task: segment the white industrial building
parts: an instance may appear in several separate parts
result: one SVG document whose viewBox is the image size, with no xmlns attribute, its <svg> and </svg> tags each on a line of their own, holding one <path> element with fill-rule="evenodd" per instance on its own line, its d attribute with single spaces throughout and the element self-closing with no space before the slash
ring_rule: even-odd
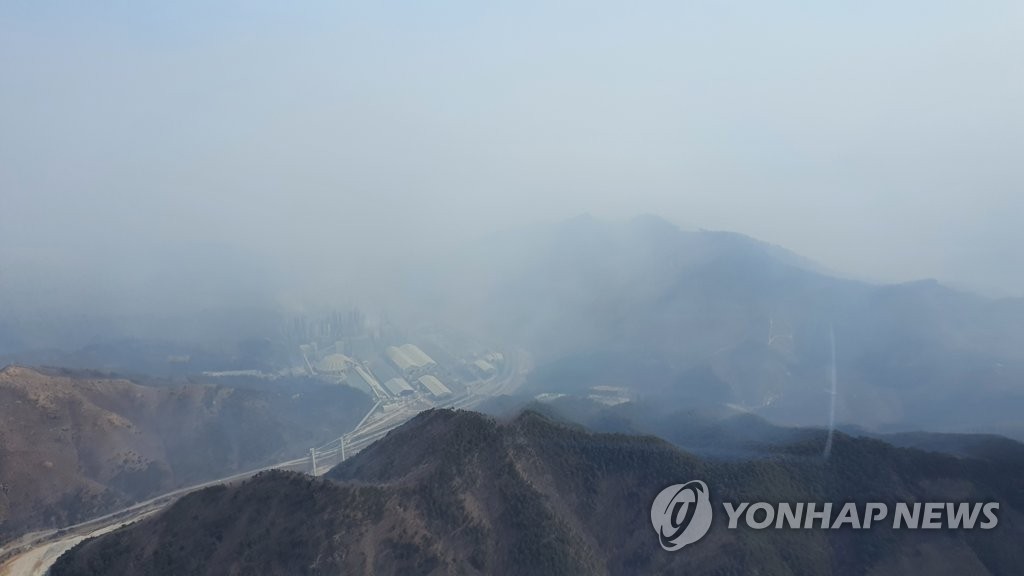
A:
<svg viewBox="0 0 1024 576">
<path fill-rule="evenodd" d="M 399 347 L 391 346 L 386 349 L 386 354 L 391 362 L 402 374 L 408 378 L 423 374 L 429 369 L 436 366 L 436 362 L 414 344 L 405 344 Z"/>
<path fill-rule="evenodd" d="M 405 379 L 396 377 L 389 380 L 383 384 L 389 393 L 396 397 L 410 395 L 414 394 L 414 390 Z"/>
<path fill-rule="evenodd" d="M 478 373 L 484 377 L 488 377 L 492 375 L 496 372 L 496 367 L 489 362 L 483 359 L 479 359 L 475 361 L 474 360 L 473 365 Z"/>
<path fill-rule="evenodd" d="M 339 353 L 335 353 L 326 356 L 315 364 L 315 368 L 318 373 L 336 376 L 340 376 L 346 373 L 353 362 L 349 357 Z"/>
<path fill-rule="evenodd" d="M 452 391 L 449 389 L 435 377 L 431 375 L 426 375 L 419 378 L 419 383 L 430 392 L 433 396 L 438 398 L 450 395 Z"/>
</svg>

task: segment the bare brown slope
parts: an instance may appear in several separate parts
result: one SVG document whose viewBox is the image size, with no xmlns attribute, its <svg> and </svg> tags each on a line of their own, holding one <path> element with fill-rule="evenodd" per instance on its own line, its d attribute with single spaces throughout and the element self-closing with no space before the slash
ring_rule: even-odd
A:
<svg viewBox="0 0 1024 576">
<path fill-rule="evenodd" d="M 0 372 L 0 533 L 9 536 L 27 526 L 60 525 L 93 515 L 114 505 L 170 485 L 171 475 L 162 444 L 147 427 L 138 425 L 161 401 L 161 392 L 121 380 L 81 379 L 45 375 L 30 369 L 11 366 Z"/>
<path fill-rule="evenodd" d="M 204 385 L 188 385 L 158 388 L 117 379 L 9 366 L 0 371 L 0 542 L 32 529 L 66 526 L 171 489 L 299 455 L 310 446 L 352 426 L 369 404 L 360 394 L 345 390 L 312 390 L 303 395 L 287 389 L 263 391 Z"/>
</svg>

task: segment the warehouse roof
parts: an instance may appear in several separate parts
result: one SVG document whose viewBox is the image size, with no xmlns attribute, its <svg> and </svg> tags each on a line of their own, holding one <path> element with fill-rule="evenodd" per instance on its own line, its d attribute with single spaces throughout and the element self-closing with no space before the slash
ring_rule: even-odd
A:
<svg viewBox="0 0 1024 576">
<path fill-rule="evenodd" d="M 410 369 L 416 367 L 410 358 L 399 348 L 392 346 L 386 349 L 386 353 L 389 358 L 400 370 L 405 371 Z"/>
<path fill-rule="evenodd" d="M 415 345 L 411 344 L 406 344 L 399 347 L 391 346 L 386 349 L 386 353 L 391 360 L 400 370 L 405 371 L 414 368 L 421 368 L 426 366 L 435 365 L 434 361 Z"/>
<path fill-rule="evenodd" d="M 409 385 L 407 381 L 402 378 L 392 378 L 384 384 L 388 391 L 397 396 L 414 393 L 413 388 Z"/>
<path fill-rule="evenodd" d="M 346 371 L 351 360 L 345 355 L 335 353 L 337 354 L 330 354 L 319 361 L 316 365 L 316 370 L 323 372 L 330 372 L 334 373 Z"/>
<path fill-rule="evenodd" d="M 418 366 L 421 367 L 435 364 L 435 361 L 425 353 L 417 346 L 413 344 L 406 344 L 400 347 L 403 352 Z"/>
<path fill-rule="evenodd" d="M 486 373 L 494 372 L 496 369 L 492 364 L 483 359 L 479 359 L 474 362 L 475 366 L 480 370 Z"/>
<path fill-rule="evenodd" d="M 420 384 L 427 388 L 435 397 L 445 396 L 451 394 L 451 391 L 435 377 L 431 375 L 426 375 L 418 379 Z"/>
</svg>

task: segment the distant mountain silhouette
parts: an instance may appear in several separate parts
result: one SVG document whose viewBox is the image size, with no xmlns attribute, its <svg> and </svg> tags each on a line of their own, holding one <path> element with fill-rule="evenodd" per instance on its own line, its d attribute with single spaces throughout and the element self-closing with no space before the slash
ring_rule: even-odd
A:
<svg viewBox="0 0 1024 576">
<path fill-rule="evenodd" d="M 626 386 L 639 395 L 688 406 L 697 401 L 729 403 L 783 423 L 822 426 L 828 419 L 831 328 L 836 334 L 838 379 L 837 420 L 884 431 L 925 429 L 947 431 L 990 431 L 1024 438 L 1024 387 L 1024 299 L 992 299 L 954 290 L 930 280 L 894 285 L 875 285 L 828 275 L 818 266 L 781 248 L 732 233 L 681 230 L 659 218 L 648 216 L 624 222 L 607 222 L 588 217 L 496 235 L 439 266 L 432 277 L 419 276 L 411 296 L 437 317 L 480 333 L 498 335 L 528 348 L 539 362 L 527 392 L 577 392 L 594 385 Z"/>
</svg>

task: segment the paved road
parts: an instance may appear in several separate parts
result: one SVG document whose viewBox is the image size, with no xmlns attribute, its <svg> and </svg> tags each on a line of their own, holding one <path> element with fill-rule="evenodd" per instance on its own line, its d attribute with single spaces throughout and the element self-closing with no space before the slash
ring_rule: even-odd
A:
<svg viewBox="0 0 1024 576">
<path fill-rule="evenodd" d="M 115 522 L 104 527 L 81 535 L 64 538 L 56 541 L 38 546 L 16 557 L 0 568 L 0 576 L 39 575 L 44 575 L 62 554 L 87 538 L 103 535 L 116 529 L 147 517 L 159 511 L 159 509 L 153 509 L 139 515 L 129 522 Z"/>
<path fill-rule="evenodd" d="M 308 470 L 310 460 L 306 457 L 276 464 L 271 466 L 236 474 L 223 478 L 179 489 L 100 517 L 58 530 L 37 532 L 21 537 L 0 550 L 0 557 L 6 560 L 0 567 L 0 576 L 43 576 L 61 554 L 86 538 L 102 535 L 122 526 L 136 522 L 162 509 L 183 495 L 214 485 L 235 482 L 249 478 L 262 471 L 273 469 L 285 469 Z"/>
<path fill-rule="evenodd" d="M 472 392 L 440 403 L 436 403 L 417 397 L 411 398 L 401 403 L 390 405 L 382 415 L 366 423 L 345 437 L 345 456 L 350 457 L 371 444 L 424 410 L 436 408 L 472 409 L 490 397 L 510 393 L 521 386 L 532 367 L 529 355 L 523 351 L 515 350 L 506 354 L 506 360 L 500 373 L 485 381 L 472 385 Z M 341 461 L 341 449 L 340 442 L 334 441 L 317 450 L 317 475 L 321 475 Z"/>
<path fill-rule="evenodd" d="M 313 465 L 308 456 L 179 489 L 123 509 L 64 529 L 43 531 L 27 534 L 0 548 L 0 576 L 44 576 L 60 556 L 86 538 L 98 536 L 138 521 L 161 510 L 184 495 L 214 485 L 235 482 L 249 478 L 260 472 L 273 469 L 290 469 L 309 472 Z M 422 411 L 436 406 L 418 399 L 414 399 L 383 412 L 378 416 L 365 418 L 356 429 L 345 436 L 346 457 L 350 457 Z M 490 396 L 509 393 L 521 385 L 532 366 L 526 352 L 514 351 L 506 354 L 506 361 L 500 374 L 478 386 L 474 393 L 453 399 L 437 406 L 448 408 L 472 408 Z M 340 459 L 340 442 L 338 447 L 318 456 L 317 475 L 326 473 L 334 461 Z M 379 408 L 379 404 L 371 411 L 371 415 Z"/>
</svg>

